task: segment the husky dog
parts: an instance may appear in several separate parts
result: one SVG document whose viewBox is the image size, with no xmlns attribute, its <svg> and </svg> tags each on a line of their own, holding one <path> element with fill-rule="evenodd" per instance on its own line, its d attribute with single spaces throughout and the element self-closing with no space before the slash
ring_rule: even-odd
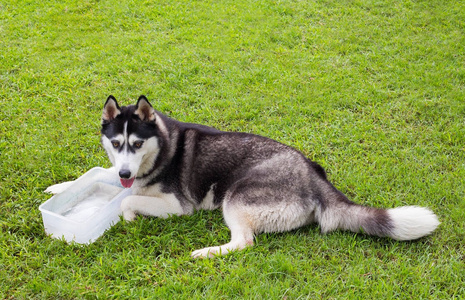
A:
<svg viewBox="0 0 465 300">
<path fill-rule="evenodd" d="M 222 255 L 254 244 L 254 235 L 264 232 L 279 232 L 288 231 L 315 222 L 319 224 L 323 233 L 339 229 L 402 240 L 413 240 L 432 233 L 439 224 L 436 215 L 427 208 L 412 206 L 384 209 L 362 206 L 351 201 L 330 183 L 323 168 L 293 148 L 268 138 L 246 133 L 221 131 L 202 125 L 185 123 L 174 120 L 155 110 L 144 96 L 140 96 L 136 105 L 119 106 L 114 96 L 109 96 L 104 106 L 102 118 L 101 141 L 124 187 L 133 189 L 133 195 L 124 199 L 121 206 L 124 219 L 132 222 L 138 214 L 165 218 L 171 215 L 189 215 L 200 209 L 222 208 L 225 221 L 231 232 L 231 241 L 224 245 L 196 250 L 191 255 L 196 258 Z"/>
</svg>

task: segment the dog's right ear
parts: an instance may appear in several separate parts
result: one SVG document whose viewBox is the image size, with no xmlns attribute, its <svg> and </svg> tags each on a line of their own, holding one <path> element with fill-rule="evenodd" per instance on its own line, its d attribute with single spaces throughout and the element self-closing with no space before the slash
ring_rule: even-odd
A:
<svg viewBox="0 0 465 300">
<path fill-rule="evenodd" d="M 102 119 L 102 123 L 106 123 L 111 121 L 117 117 L 121 112 L 121 110 L 115 98 L 111 95 L 107 98 L 103 110 Z"/>
</svg>

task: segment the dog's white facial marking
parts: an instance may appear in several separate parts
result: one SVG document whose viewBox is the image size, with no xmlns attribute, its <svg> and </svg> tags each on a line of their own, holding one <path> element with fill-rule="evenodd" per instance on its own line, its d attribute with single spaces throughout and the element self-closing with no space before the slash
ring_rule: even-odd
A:
<svg viewBox="0 0 465 300">
<path fill-rule="evenodd" d="M 151 137 L 151 138 L 144 140 L 142 145 L 140 149 L 137 149 L 134 156 L 137 158 L 134 162 L 138 161 L 138 169 L 137 176 L 142 176 L 148 174 L 151 169 L 152 169 L 156 159 L 160 151 L 159 142 L 158 137 Z M 134 139 L 134 143 L 139 142 L 137 135 Z"/>
<path fill-rule="evenodd" d="M 108 154 L 110 160 L 118 173 L 122 171 L 130 172 L 129 178 L 140 177 L 146 174 L 151 170 L 160 150 L 157 136 L 146 139 L 141 138 L 136 134 L 129 134 L 127 129 L 128 127 L 128 122 L 124 122 L 124 131 L 120 134 L 109 138 L 105 136 L 102 137 L 102 143 Z"/>
<path fill-rule="evenodd" d="M 144 140 L 135 135 L 130 135 L 125 142 L 125 145 L 122 151 L 115 154 L 115 166 L 118 171 L 127 170 L 131 172 L 131 178 L 135 176 L 141 176 L 148 172 L 153 166 L 153 164 L 159 152 L 158 139 L 154 137 Z M 140 147 L 135 147 L 140 145 Z"/>
<path fill-rule="evenodd" d="M 124 141 L 127 141 L 128 140 L 128 136 L 127 129 L 128 123 L 127 120 L 124 124 L 123 135 Z"/>
</svg>

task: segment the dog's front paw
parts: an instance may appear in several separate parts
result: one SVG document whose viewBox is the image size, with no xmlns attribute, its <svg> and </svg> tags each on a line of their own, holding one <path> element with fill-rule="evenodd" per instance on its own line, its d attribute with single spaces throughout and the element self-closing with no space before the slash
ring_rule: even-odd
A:
<svg viewBox="0 0 465 300">
<path fill-rule="evenodd" d="M 134 198 L 130 196 L 123 199 L 120 207 L 121 209 L 124 220 L 130 222 L 135 220 L 137 216 L 135 211 L 132 209 L 132 205 L 133 201 L 132 198 Z"/>
<path fill-rule="evenodd" d="M 124 220 L 128 222 L 131 222 L 135 220 L 137 216 L 134 211 L 130 210 L 123 210 L 122 212 Z"/>
<path fill-rule="evenodd" d="M 54 194 L 58 194 L 63 192 L 71 186 L 74 182 L 75 181 L 67 181 L 69 182 L 65 182 L 53 185 L 48 187 L 44 192 L 47 193 Z"/>
</svg>

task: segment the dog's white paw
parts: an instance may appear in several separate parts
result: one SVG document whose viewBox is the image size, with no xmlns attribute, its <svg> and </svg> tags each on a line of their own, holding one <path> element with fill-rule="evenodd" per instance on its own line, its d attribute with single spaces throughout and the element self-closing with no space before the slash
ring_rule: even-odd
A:
<svg viewBox="0 0 465 300">
<path fill-rule="evenodd" d="M 137 216 L 134 211 L 127 209 L 125 210 L 122 211 L 122 212 L 124 220 L 128 222 L 131 222 L 135 220 Z"/>
<path fill-rule="evenodd" d="M 196 250 L 191 253 L 191 257 L 196 259 L 201 258 L 212 258 L 219 254 L 220 256 L 221 254 L 221 252 L 220 247 L 209 247 L 197 250 Z"/>
<path fill-rule="evenodd" d="M 133 201 L 134 203 L 133 198 L 135 197 L 129 196 L 122 200 L 121 206 L 120 206 L 124 220 L 130 222 L 135 220 L 137 216 L 135 211 L 132 209 Z"/>
<path fill-rule="evenodd" d="M 44 191 L 45 193 L 58 194 L 63 192 L 71 186 L 74 182 L 75 181 L 67 181 L 69 182 L 65 182 L 57 184 L 50 186 Z"/>
</svg>

